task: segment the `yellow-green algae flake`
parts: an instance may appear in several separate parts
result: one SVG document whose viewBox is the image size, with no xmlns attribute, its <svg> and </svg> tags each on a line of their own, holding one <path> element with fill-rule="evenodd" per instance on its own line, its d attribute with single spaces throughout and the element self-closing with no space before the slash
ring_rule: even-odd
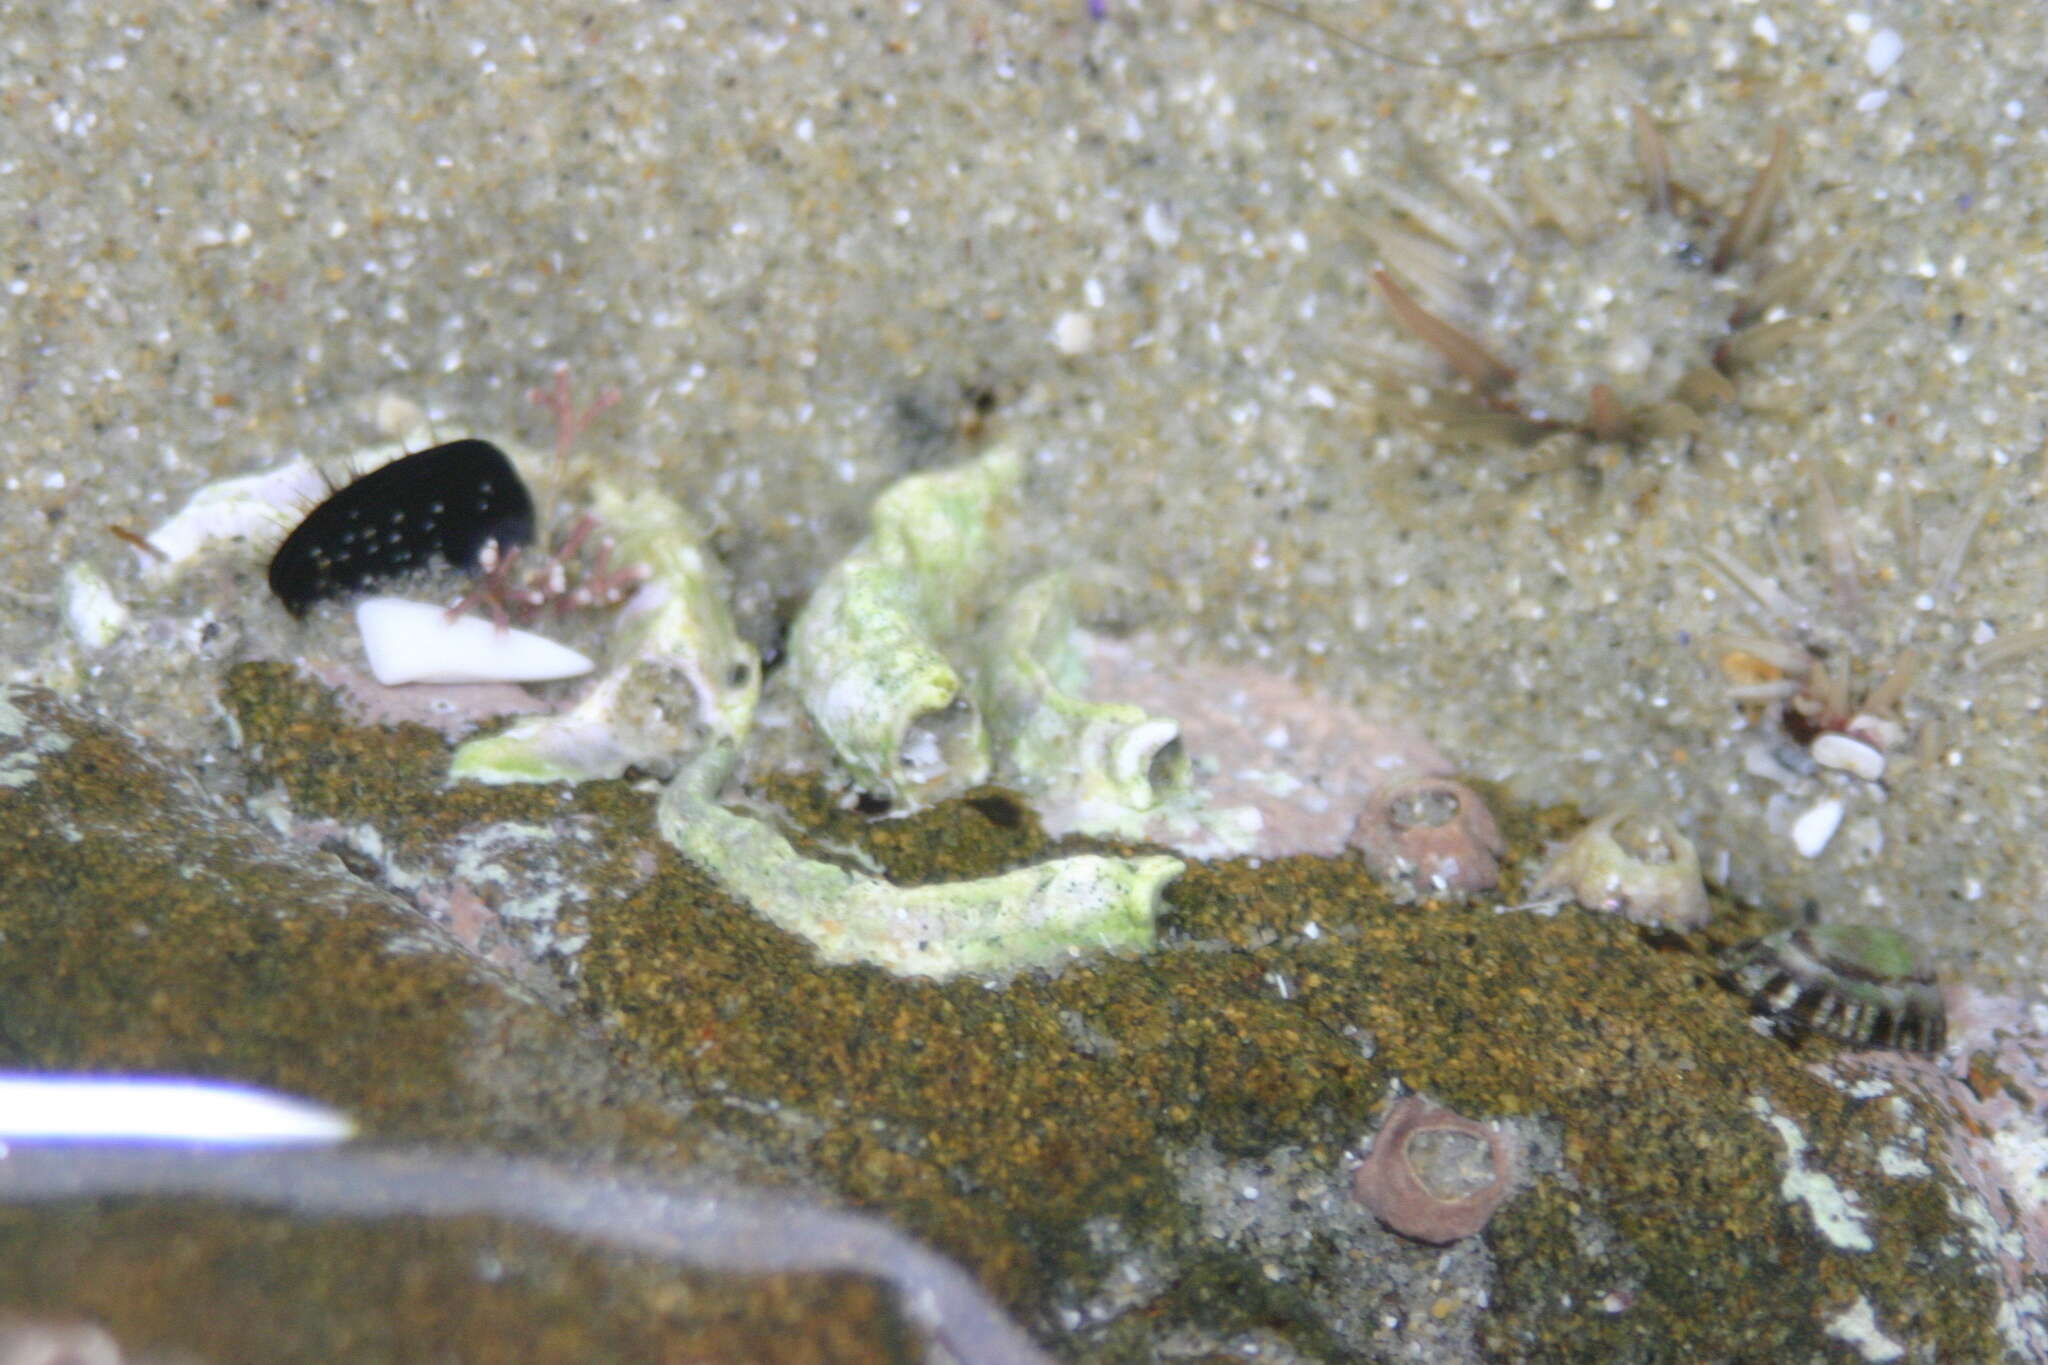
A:
<svg viewBox="0 0 2048 1365">
<path fill-rule="evenodd" d="M 1127 704 L 1089 700 L 1078 693 L 1085 676 L 1071 578 L 1065 570 L 1040 575 L 1012 588 L 1011 530 L 1026 469 L 1023 447 L 1012 439 L 954 467 L 904 478 L 875 499 L 868 536 L 827 573 L 791 627 L 790 668 L 803 705 L 855 782 L 914 806 L 965 790 L 990 777 L 1073 813 L 1076 826 L 1097 833 L 1133 833 L 1143 814 L 1187 792 L 1189 772 L 1175 722 Z"/>
<path fill-rule="evenodd" d="M 996 547 L 1002 525 L 1013 516 L 1024 457 L 1015 446 L 999 446 L 973 462 L 900 480 L 878 497 L 870 512 L 870 534 L 824 576 L 792 624 L 789 640 L 790 668 L 809 714 L 857 781 L 912 802 L 972 786 L 989 776 L 989 738 L 968 689 L 968 680 L 949 658 L 950 644 L 972 624 L 973 612 L 1001 562 Z"/>
<path fill-rule="evenodd" d="M 1081 695 L 1087 673 L 1069 570 L 1036 576 L 994 609 L 983 631 L 977 696 L 1004 763 L 1001 775 L 1035 801 L 1069 813 L 1068 823 L 1085 832 L 1136 837 L 1148 816 L 1170 801 L 1191 807 L 1190 766 L 1175 722 L 1128 703 L 1093 701 Z"/>
<path fill-rule="evenodd" d="M 1059 858 L 976 879 L 907 887 L 799 854 L 787 839 L 763 821 L 727 810 L 716 799 L 734 758 L 730 746 L 714 746 L 669 785 L 656 810 L 660 836 L 716 876 L 720 886 L 781 927 L 810 941 L 826 963 L 870 962 L 903 975 L 942 978 L 965 972 L 999 974 L 1064 962 L 1085 952 L 1141 950 L 1151 945 L 1162 890 L 1185 866 L 1177 859 L 1161 855 L 1119 857 L 1090 854 Z"/>
</svg>

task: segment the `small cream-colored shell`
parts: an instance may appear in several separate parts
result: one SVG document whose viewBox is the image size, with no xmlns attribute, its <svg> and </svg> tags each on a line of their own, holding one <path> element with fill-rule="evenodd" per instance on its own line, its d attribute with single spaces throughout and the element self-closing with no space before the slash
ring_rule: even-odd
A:
<svg viewBox="0 0 2048 1365">
<path fill-rule="evenodd" d="M 1876 781 L 1882 777 L 1887 762 L 1882 749 L 1846 734 L 1830 731 L 1817 736 L 1809 746 L 1810 756 L 1821 766 L 1846 772 L 1869 781 Z"/>
<path fill-rule="evenodd" d="M 1619 912 L 1635 923 L 1680 929 L 1698 928 L 1708 920 L 1710 911 L 1696 849 L 1666 815 L 1622 809 L 1595 820 L 1570 841 L 1548 867 L 1537 885 L 1540 892 L 1566 892 L 1584 908 Z"/>
</svg>

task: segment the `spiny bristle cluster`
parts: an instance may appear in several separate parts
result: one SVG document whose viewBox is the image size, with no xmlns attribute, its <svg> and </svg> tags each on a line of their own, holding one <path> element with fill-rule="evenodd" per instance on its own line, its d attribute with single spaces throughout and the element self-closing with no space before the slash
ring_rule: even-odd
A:
<svg viewBox="0 0 2048 1365">
<path fill-rule="evenodd" d="M 1602 197 L 1595 187 L 1579 193 L 1535 175 L 1525 176 L 1526 212 L 1494 189 L 1466 177 L 1445 184 L 1473 212 L 1466 218 L 1390 185 L 1381 189 L 1399 215 L 1368 230 L 1385 266 L 1373 272 L 1372 282 L 1400 327 L 1451 368 L 1454 384 L 1423 378 L 1428 400 L 1412 406 L 1412 415 L 1459 436 L 1529 443 L 1560 432 L 1627 445 L 1655 437 L 1696 433 L 1708 408 L 1736 398 L 1735 376 L 1790 340 L 1805 323 L 1789 313 L 1828 279 L 1841 254 L 1803 254 L 1737 290 L 1725 279 L 1739 264 L 1755 258 L 1783 201 L 1790 170 L 1789 140 L 1781 129 L 1740 206 L 1725 216 L 1673 177 L 1669 145 L 1646 111 L 1634 112 L 1634 146 L 1649 220 L 1663 220 L 1680 239 L 1719 234 L 1711 254 L 1686 244 L 1668 253 L 1704 280 L 1670 302 L 1681 313 L 1725 309 L 1696 317 L 1645 318 L 1646 327 L 1671 333 L 1662 342 L 1638 338 L 1636 350 L 1671 352 L 1673 369 L 1652 382 L 1665 392 L 1628 394 L 1621 373 L 1594 371 L 1577 402 L 1548 403 L 1522 389 L 1517 369 L 1472 331 L 1451 320 L 1464 301 L 1487 292 L 1469 273 L 1470 263 L 1494 238 L 1489 219 L 1512 241 L 1526 244 L 1539 226 L 1554 229 L 1572 249 L 1594 242 Z M 1390 372 L 1379 386 L 1397 405 L 1417 376 Z M 1532 297 L 1549 291 L 1541 275 L 1528 282 Z M 1694 357 L 1679 373 L 1677 357 L 1688 350 Z M 1656 249 L 1663 253 L 1673 242 L 1660 237 Z"/>
<path fill-rule="evenodd" d="M 1884 751 L 1899 748 L 1915 731 L 1906 714 L 1906 702 L 1924 675 L 1952 668 L 1955 661 L 1924 643 L 1941 622 L 1933 608 L 1955 600 L 1978 533 L 1990 517 L 2002 481 L 1995 465 L 1953 529 L 1937 536 L 1926 532 L 1931 520 L 1900 485 L 1895 536 L 1890 548 L 1860 545 L 1852 522 L 1817 462 L 1811 474 L 1812 495 L 1805 509 L 1812 546 L 1794 554 L 1773 534 L 1763 538 L 1768 559 L 1761 568 L 1720 546 L 1702 545 L 1695 553 L 1700 564 L 1732 587 L 1751 627 L 1702 637 L 1733 701 L 1769 712 L 1792 742 L 1806 747 L 1831 734 L 1845 734 Z M 1977 652 L 1977 668 L 2030 650 L 2041 643 L 2020 634 Z"/>
<path fill-rule="evenodd" d="M 1945 1007 L 1932 973 L 1916 966 L 1896 974 L 1852 952 L 1834 951 L 1827 935 L 1800 929 L 1766 937 L 1738 951 L 1725 967 L 1728 984 L 1747 998 L 1751 1011 L 1765 1019 L 1777 1033 L 1793 1042 L 1813 1034 L 1852 1046 L 1930 1053 L 1941 1051 L 1946 1039 Z"/>
</svg>

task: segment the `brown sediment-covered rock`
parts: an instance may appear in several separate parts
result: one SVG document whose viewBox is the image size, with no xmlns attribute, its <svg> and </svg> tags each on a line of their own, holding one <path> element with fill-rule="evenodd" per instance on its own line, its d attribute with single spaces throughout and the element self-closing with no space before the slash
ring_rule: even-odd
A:
<svg viewBox="0 0 2048 1365">
<path fill-rule="evenodd" d="M 1691 954 L 1657 950 L 1615 915 L 1505 915 L 1483 898 L 1417 916 L 1348 857 L 1245 858 L 1192 864 L 1170 899 L 1176 937 L 1145 957 L 1098 957 L 1007 984 L 904 982 L 863 967 L 832 967 L 654 844 L 647 795 L 619 782 L 546 790 L 445 786 L 445 743 L 426 732 L 355 729 L 288 669 L 241 669 L 229 691 L 244 754 L 279 828 L 343 830 L 364 877 L 456 865 L 470 891 L 453 927 L 514 915 L 530 878 L 590 885 L 587 947 L 558 945 L 585 1034 L 558 1030 L 532 1001 L 490 1010 L 492 973 L 458 953 L 399 900 L 209 803 L 104 725 L 30 701 L 0 763 L 0 1064 L 156 1066 L 169 1057 L 341 1103 L 377 1133 L 542 1147 L 579 1164 L 626 1151 L 666 1171 L 663 1142 L 770 1158 L 798 1146 L 803 1179 L 957 1256 L 1012 1313 L 1055 1323 L 1064 1304 L 1105 1305 L 1078 1329 L 1049 1328 L 1068 1359 L 1111 1359 L 1114 1333 L 1143 1353 L 1170 1333 L 1214 1342 L 1269 1329 L 1306 1357 L 1780 1359 L 1857 1330 L 1933 1359 L 1995 1359 L 2037 1261 L 1993 1243 L 1965 1211 L 1937 1093 L 1906 1084 L 1873 1105 L 1870 1079 L 1818 1075 L 1829 1049 L 1763 1037 Z M 405 1284 L 466 1313 L 465 1341 L 483 1346 L 531 1331 L 532 1314 L 474 1276 L 473 1243 L 438 1219 L 346 1234 L 279 1209 L 164 1212 L 152 1201 L 125 1215 L 11 1212 L 35 1235 L 0 1239 L 0 1279 L 36 1314 L 95 1317 L 122 1340 L 182 1342 L 212 1359 L 269 1358 L 246 1335 L 264 1323 L 337 1332 L 378 1318 Z M 1468 1112 L 1500 1116 L 1520 1191 L 1486 1225 L 1483 1255 L 1445 1255 L 1379 1228 L 1330 1157 L 1396 1079 Z M 572 1303 L 614 1306 L 572 1336 L 582 1358 L 646 1359 L 670 1346 L 714 1359 L 906 1359 L 871 1349 L 887 1297 L 805 1277 L 781 1320 L 727 1279 L 693 1280 L 690 1292 L 753 1304 L 731 1333 L 685 1336 L 622 1314 L 638 1292 L 612 1257 L 584 1253 L 546 1277 Z M 911 883 L 989 875 L 1057 852 L 1016 798 L 991 790 L 902 819 L 872 820 L 817 782 L 784 777 L 752 793 L 779 806 L 796 840 Z M 289 1246 L 304 1275 L 233 1283 L 198 1268 L 103 1311 L 93 1289 L 121 1285 L 181 1232 L 205 1244 Z M 1495 809 L 1519 867 L 1579 822 L 1575 812 L 1532 812 L 1501 799 Z M 1432 1142 L 1475 1158 L 1467 1184 L 1492 1182 L 1491 1148 L 1444 1130 L 1403 1144 L 1410 1161 L 1452 1192 Z M 513 886 L 469 875 L 541 847 L 529 824 L 591 861 L 530 861 Z M 1203 1196 L 1180 1162 L 1192 1145 L 1236 1156 L 1242 1172 Z M 684 1116 L 630 1104 L 618 1067 L 655 1069 Z M 1274 1300 L 1247 1294 L 1276 1273 L 1304 1289 L 1275 1328 Z M 2004 1059 L 1970 1069 L 1969 1086 L 2000 1095 Z M 1127 1281 L 1118 1245 L 1142 1247 L 1153 1272 Z M 433 1264 L 393 1258 L 433 1236 Z M 136 1330 L 155 1311 L 176 1331 Z"/>
<path fill-rule="evenodd" d="M 1839 1058 L 1822 1077 L 1842 1089 L 1868 1088 L 1875 1077 L 1887 1080 L 1915 1099 L 1917 1110 L 1937 1116 L 1950 1196 L 1996 1247 L 1990 1267 L 2011 1303 L 2037 1303 L 2042 1267 L 2048 1267 L 2048 1183 L 2041 1178 L 2048 1165 L 2048 1037 L 2043 1037 L 2041 1006 L 2024 998 L 1990 994 L 1973 986 L 1951 983 L 1944 992 L 1948 1029 L 1948 1057 L 1875 1049 Z M 2030 1349 L 2035 1358 L 2048 1359 L 2048 1322 L 2039 1314 L 2013 1315 L 2008 1342 Z"/>
<path fill-rule="evenodd" d="M 1493 817 L 1481 798 L 1468 787 L 1443 776 L 1412 774 L 1394 778 L 1376 791 L 1353 830 L 1353 840 L 1374 872 L 1385 879 L 1412 879 L 1419 890 L 1472 892 L 1490 889 L 1498 882 L 1500 856 L 1505 846 Z"/>
<path fill-rule="evenodd" d="M 718 1139 L 645 1101 L 599 1045 L 390 891 L 347 872 L 327 854 L 283 840 L 207 794 L 170 755 L 41 691 L 0 686 L 0 1070 L 175 1075 L 259 1084 L 346 1110 L 371 1142 L 432 1143 L 487 1172 L 491 1148 L 556 1151 L 600 1183 L 614 1158 L 687 1170 L 713 1158 Z M 0 1349 L 81 1353 L 114 1340 L 148 1342 L 183 1359 L 344 1359 L 455 1339 L 470 1358 L 910 1360 L 903 1323 L 887 1293 L 855 1274 L 734 1275 L 610 1253 L 558 1231 L 551 1206 L 520 1227 L 405 1213 L 378 1179 L 378 1151 L 342 1150 L 361 1166 L 332 1219 L 180 1197 L 172 1186 L 117 1183 L 103 1192 L 132 1196 L 115 1211 L 89 1197 L 84 1166 L 109 1148 L 9 1148 L 0 1271 L 7 1307 L 34 1317 L 0 1327 Z M 361 797 L 405 788 L 391 762 L 331 765 L 338 735 L 298 710 L 265 735 L 274 759 L 330 769 Z M 503 1256 L 517 1274 L 480 1278 L 476 1265 Z M 82 1317 L 102 1324 L 102 1335 L 61 1326 Z M 382 1220 L 350 1221 L 352 1207 Z"/>
<path fill-rule="evenodd" d="M 1404 1236 L 1434 1244 L 1447 1244 L 1480 1232 L 1512 1190 L 1515 1164 L 1509 1141 L 1500 1132 L 1414 1095 L 1393 1105 L 1367 1156 L 1354 1173 L 1353 1194 L 1385 1225 Z"/>
</svg>

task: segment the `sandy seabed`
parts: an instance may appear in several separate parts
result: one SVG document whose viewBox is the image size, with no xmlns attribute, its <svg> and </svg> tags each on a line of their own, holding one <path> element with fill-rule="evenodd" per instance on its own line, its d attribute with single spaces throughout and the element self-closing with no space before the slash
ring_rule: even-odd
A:
<svg viewBox="0 0 2048 1365">
<path fill-rule="evenodd" d="M 85 559 L 134 592 L 133 558 L 103 528 L 152 526 L 207 480 L 360 446 L 371 399 L 399 391 L 461 431 L 546 436 L 524 394 L 560 364 L 627 394 L 589 447 L 614 472 L 682 493 L 714 527 L 756 635 L 857 535 L 866 500 L 902 472 L 962 455 L 977 419 L 1029 433 L 1045 552 L 1124 569 L 1156 626 L 1199 653 L 1284 671 L 1379 713 L 1416 718 L 1461 768 L 1533 800 L 1664 805 L 1736 892 L 1922 934 L 1951 971 L 2014 991 L 2040 989 L 2045 652 L 1986 662 L 1986 647 L 2042 628 L 2046 252 L 2038 209 L 2048 150 L 2035 54 L 2048 48 L 2048 12 L 2026 5 L 1469 5 L 1326 5 L 1316 13 L 1404 62 L 1349 47 L 1311 25 L 1244 3 L 1112 4 L 1101 21 L 1076 3 L 758 7 L 212 7 L 173 19 L 148 7 L 48 6 L 0 20 L 0 232 L 7 238 L 0 357 L 12 401 L 0 442 L 0 649 L 17 679 L 55 681 L 152 734 L 218 743 L 207 685 L 93 657 L 60 631 L 57 568 Z M 1412 417 L 1406 383 L 1441 376 L 1371 286 L 1392 223 L 1452 247 L 1465 316 L 1542 401 L 1569 402 L 1603 375 L 1625 391 L 1714 343 L 1718 286 L 1642 208 L 1632 108 L 1663 131 L 1687 206 L 1725 222 L 1785 129 L 1792 169 L 1757 265 L 1839 257 L 1780 348 L 1756 362 L 1692 435 L 1621 447 L 1443 439 Z M 1868 684 L 1904 649 L 1924 659 L 1883 785 L 1772 771 L 1715 664 L 1717 633 L 1786 633 L 1701 557 L 1716 551 L 1776 580 Z M 253 653 L 291 648 L 280 614 L 246 575 L 189 589 Z M 1831 790 L 1845 802 L 1843 828 L 1817 859 L 1793 851 L 1788 823 Z M 1546 198 L 1581 211 L 1582 241 L 1542 221 Z"/>
</svg>

